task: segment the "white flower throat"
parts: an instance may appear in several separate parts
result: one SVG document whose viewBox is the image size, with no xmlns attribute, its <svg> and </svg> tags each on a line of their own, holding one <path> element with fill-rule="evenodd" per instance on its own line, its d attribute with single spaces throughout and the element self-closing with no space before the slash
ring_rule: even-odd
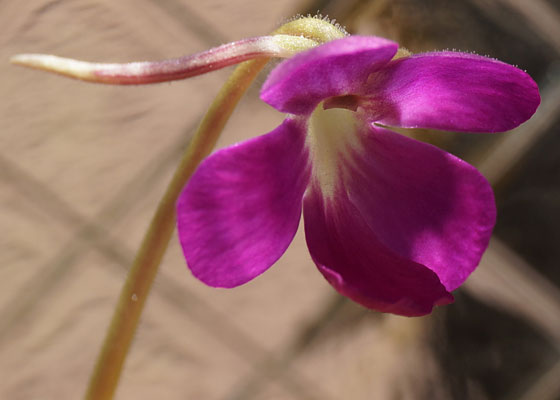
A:
<svg viewBox="0 0 560 400">
<path fill-rule="evenodd" d="M 312 178 L 318 182 L 325 197 L 331 198 L 336 188 L 344 178 L 346 171 L 345 165 L 352 163 L 352 152 L 359 150 L 360 146 L 358 132 L 362 123 L 357 116 L 356 112 L 341 108 L 330 108 L 325 110 L 322 102 L 315 108 L 308 121 L 308 130 L 307 141 L 312 159 Z"/>
</svg>

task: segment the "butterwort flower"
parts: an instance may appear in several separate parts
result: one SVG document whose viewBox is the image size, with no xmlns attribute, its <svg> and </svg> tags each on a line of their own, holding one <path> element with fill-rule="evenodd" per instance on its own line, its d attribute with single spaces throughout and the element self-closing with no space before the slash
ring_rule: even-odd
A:
<svg viewBox="0 0 560 400">
<path fill-rule="evenodd" d="M 530 118 L 540 102 L 537 85 L 526 73 L 508 64 L 476 55 L 453 52 L 435 52 L 395 58 L 399 45 L 383 38 L 351 36 L 321 45 L 282 62 L 271 73 L 261 90 L 261 99 L 288 116 L 283 123 L 270 133 L 218 151 L 204 161 L 184 189 L 177 203 L 179 237 L 189 268 L 196 277 L 210 286 L 230 288 L 246 283 L 268 269 L 281 257 L 294 237 L 303 211 L 306 239 L 310 254 L 319 271 L 338 292 L 369 308 L 413 317 L 430 313 L 434 306 L 453 302 L 452 291 L 461 285 L 478 264 L 488 244 L 496 217 L 494 197 L 489 183 L 473 166 L 438 148 L 391 131 L 391 127 L 436 129 L 465 132 L 498 132 L 512 129 Z"/>
</svg>

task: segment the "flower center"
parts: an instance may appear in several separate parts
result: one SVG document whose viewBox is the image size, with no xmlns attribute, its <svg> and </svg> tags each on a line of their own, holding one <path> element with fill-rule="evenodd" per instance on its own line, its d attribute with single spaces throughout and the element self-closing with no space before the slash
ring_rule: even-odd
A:
<svg viewBox="0 0 560 400">
<path fill-rule="evenodd" d="M 361 124 L 355 112 L 351 111 L 346 108 L 325 108 L 322 102 L 315 108 L 308 121 L 308 132 L 307 139 L 312 159 L 313 170 L 312 177 L 319 185 L 325 197 L 333 197 L 336 188 L 340 188 L 348 164 L 352 162 L 351 152 L 360 148 L 357 133 Z"/>
<path fill-rule="evenodd" d="M 352 111 L 356 111 L 360 105 L 360 97 L 356 95 L 344 95 L 342 96 L 332 97 L 324 101 L 323 106 L 324 110 L 336 108 L 341 108 L 346 109 Z"/>
</svg>

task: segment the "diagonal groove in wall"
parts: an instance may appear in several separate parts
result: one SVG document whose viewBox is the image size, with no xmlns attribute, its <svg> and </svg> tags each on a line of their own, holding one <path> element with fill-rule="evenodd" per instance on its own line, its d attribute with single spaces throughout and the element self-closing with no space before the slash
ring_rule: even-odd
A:
<svg viewBox="0 0 560 400">
<path fill-rule="evenodd" d="M 174 143 L 147 163 L 129 183 L 123 186 L 108 204 L 89 222 L 71 206 L 54 193 L 44 184 L 31 177 L 12 163 L 0 156 L 0 165 L 3 177 L 32 202 L 36 208 L 41 209 L 58 219 L 67 229 L 76 231 L 71 240 L 62 246 L 59 252 L 39 269 L 41 273 L 33 277 L 21 292 L 25 294 L 11 301 L 0 312 L 0 345 L 4 336 L 26 318 L 35 306 L 56 284 L 56 277 L 60 277 L 70 270 L 77 257 L 90 247 L 95 246 L 99 240 L 107 240 L 110 230 L 130 212 L 130 200 L 144 193 L 147 187 L 152 187 L 169 169 L 179 157 L 182 150 L 186 145 L 190 135 L 183 135 L 178 142 Z M 102 252 L 119 264 L 128 265 L 133 258 L 123 254 L 116 246 L 102 246 Z M 193 126 L 187 131 L 192 132 Z"/>
<path fill-rule="evenodd" d="M 526 32 L 536 32 L 543 41 L 547 42 L 556 49 L 557 52 L 560 53 L 560 13 L 554 7 L 543 0 L 497 0 L 501 3 L 510 8 L 515 10 L 524 16 L 532 29 Z"/>
<path fill-rule="evenodd" d="M 172 19 L 176 20 L 190 32 L 196 35 L 209 46 L 216 46 L 228 42 L 228 38 L 209 23 L 204 18 L 199 15 L 190 7 L 185 3 L 175 0 L 144 0 L 162 9 Z"/>
</svg>

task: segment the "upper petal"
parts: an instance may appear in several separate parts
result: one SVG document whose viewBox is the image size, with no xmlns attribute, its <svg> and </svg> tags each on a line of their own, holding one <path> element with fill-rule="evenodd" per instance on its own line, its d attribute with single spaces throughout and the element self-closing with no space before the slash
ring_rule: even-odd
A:
<svg viewBox="0 0 560 400">
<path fill-rule="evenodd" d="M 201 164 L 181 194 L 177 204 L 178 234 L 188 266 L 196 277 L 210 286 L 223 287 L 232 287 L 245 283 L 265 271 L 283 254 L 295 235 L 301 214 L 303 194 L 309 179 L 309 158 L 305 143 L 305 132 L 301 122 L 288 119 L 271 133 L 219 151 L 208 158 Z"/>
<path fill-rule="evenodd" d="M 332 41 L 297 55 L 279 64 L 270 74 L 261 91 L 261 99 L 282 112 L 306 115 L 310 114 L 319 102 L 329 97 L 360 93 L 369 74 L 383 66 L 392 59 L 398 48 L 398 44 L 382 38 L 374 37 L 349 36 L 344 38 Z"/>
<path fill-rule="evenodd" d="M 436 273 L 442 283 L 449 292 L 456 289 L 476 267 L 488 244 L 496 217 L 495 204 L 492 189 L 486 180 L 473 166 L 434 146 L 420 142 L 382 128 L 371 126 L 360 135 L 360 147 L 353 150 L 351 163 L 348 163 L 345 184 L 349 197 L 373 232 L 384 245 L 400 256 L 426 266 Z"/>
<path fill-rule="evenodd" d="M 532 116 L 540 102 L 540 98 L 537 85 L 528 74 L 508 64 L 492 59 L 470 54 L 451 52 L 436 52 L 416 55 L 392 61 L 371 80 L 367 93 L 374 99 L 371 106 L 375 113 L 376 121 L 391 126 L 410 128 L 428 128 L 457 131 L 480 132 L 497 132 L 509 130 L 524 122 Z"/>
</svg>

